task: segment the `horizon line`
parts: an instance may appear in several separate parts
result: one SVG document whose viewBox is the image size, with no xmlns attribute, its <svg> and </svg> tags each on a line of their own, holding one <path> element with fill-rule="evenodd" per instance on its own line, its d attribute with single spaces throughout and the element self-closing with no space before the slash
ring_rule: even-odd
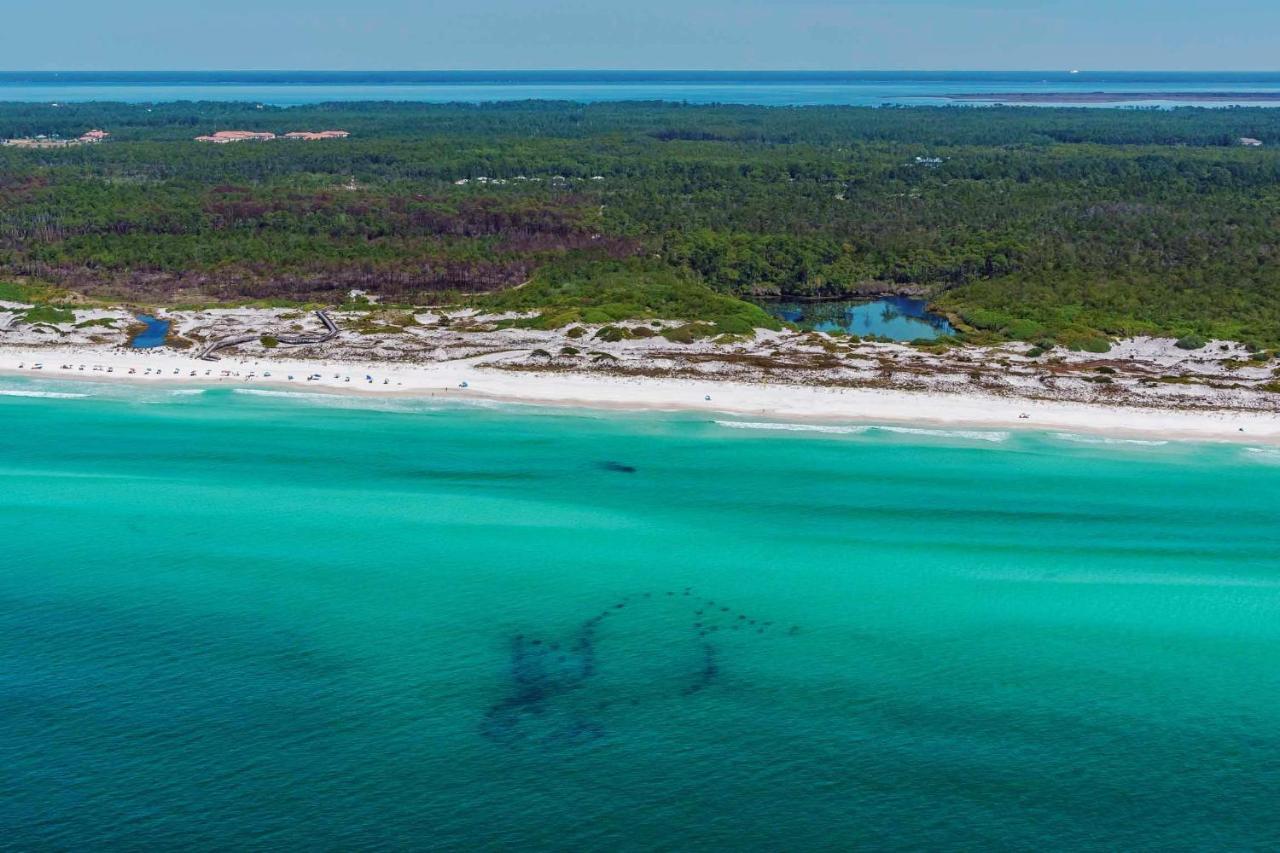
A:
<svg viewBox="0 0 1280 853">
<path fill-rule="evenodd" d="M 1083 74 L 1132 73 L 1155 74 L 1280 74 L 1280 69 L 1232 69 L 1116 68 L 1079 69 L 1067 68 L 968 68 L 964 67 L 908 68 L 851 68 L 829 69 L 797 68 L 609 68 L 603 67 L 430 69 L 426 68 L 174 68 L 68 68 L 50 69 L 28 68 L 0 68 L 0 74 L 139 74 L 172 73 L 277 74 L 283 73 L 374 74 L 416 74 L 597 73 L 630 74 L 638 73 L 695 74 L 759 73 L 764 74 L 845 74 L 970 73 L 989 74 L 1010 73 Z"/>
</svg>

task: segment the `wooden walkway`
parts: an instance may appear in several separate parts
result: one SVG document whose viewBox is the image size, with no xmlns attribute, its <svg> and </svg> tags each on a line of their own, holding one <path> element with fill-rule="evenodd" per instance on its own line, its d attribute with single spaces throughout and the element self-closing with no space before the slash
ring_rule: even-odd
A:
<svg viewBox="0 0 1280 853">
<path fill-rule="evenodd" d="M 336 337 L 340 331 L 338 327 L 326 311 L 320 310 L 315 313 L 325 328 L 325 332 L 320 335 L 277 337 L 278 343 L 286 345 L 303 345 L 324 343 Z M 196 357 L 201 360 L 216 361 L 220 359 L 214 353 L 220 350 L 251 342 L 260 339 L 261 334 L 251 334 L 222 338 L 209 343 Z"/>
</svg>

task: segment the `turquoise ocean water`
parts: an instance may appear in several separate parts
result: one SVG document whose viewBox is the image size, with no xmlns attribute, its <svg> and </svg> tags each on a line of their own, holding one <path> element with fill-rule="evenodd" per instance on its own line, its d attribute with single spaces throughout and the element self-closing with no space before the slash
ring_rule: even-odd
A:
<svg viewBox="0 0 1280 853">
<path fill-rule="evenodd" d="M 28 849 L 861 849 L 1269 849 L 1280 839 L 1280 452 L 1226 445 L 1122 444 L 1044 433 L 781 428 L 697 415 L 633 415 L 239 393 L 226 389 L 192 393 L 9 379 L 0 382 L 0 846 Z"/>
<path fill-rule="evenodd" d="M 1231 102 L 1212 102 L 1208 106 L 1277 105 L 1275 100 L 1258 100 L 1254 95 L 1273 96 L 1280 91 L 1280 72 L 1236 72 L 1014 71 L 1009 72 L 937 71 L 596 71 L 412 71 L 390 72 L 277 71 L 260 72 L 0 72 L 0 101 L 68 102 L 87 101 L 159 102 L 176 101 L 244 101 L 286 106 L 334 101 L 486 102 L 537 99 L 587 102 L 641 100 L 770 105 L 934 105 L 955 103 L 945 96 L 957 94 L 992 94 L 997 102 L 1001 93 L 1153 93 L 1167 97 L 1140 102 L 1142 106 L 1172 107 L 1203 102 L 1185 97 L 1188 93 L 1235 93 Z M 1121 103 L 1093 104 L 1080 106 L 1111 107 L 1134 105 Z"/>
</svg>

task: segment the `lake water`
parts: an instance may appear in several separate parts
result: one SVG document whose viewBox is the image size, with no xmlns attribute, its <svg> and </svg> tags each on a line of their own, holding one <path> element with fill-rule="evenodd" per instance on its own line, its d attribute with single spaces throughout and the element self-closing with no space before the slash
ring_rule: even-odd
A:
<svg viewBox="0 0 1280 853">
<path fill-rule="evenodd" d="M 0 379 L 0 542 L 0 825 L 13 849 L 1081 849 L 1272 849 L 1280 835 L 1280 664 L 1280 453 L 1223 445 L 1106 443 L 1089 436 L 970 430 L 836 428 L 690 415 L 628 415 L 218 390 L 122 389 L 103 384 Z"/>
<path fill-rule="evenodd" d="M 927 301 L 899 296 L 888 296 L 872 301 L 848 301 L 780 302 L 762 303 L 764 307 L 774 316 L 802 327 L 827 332 L 845 332 L 863 337 L 878 336 L 896 341 L 931 340 L 956 333 L 946 317 L 927 311 Z"/>
<path fill-rule="evenodd" d="M 136 335 L 130 342 L 130 346 L 135 349 L 156 348 L 164 345 L 171 324 L 170 321 L 162 320 L 149 315 L 137 315 L 136 319 L 145 325 L 145 330 Z"/>
<path fill-rule="evenodd" d="M 162 102 L 179 100 L 244 101 L 286 106 L 332 101 L 370 101 L 481 102 L 533 99 L 558 99 L 576 101 L 653 100 L 781 105 L 818 105 L 947 104 L 946 95 L 968 93 L 1015 93 L 1169 92 L 1170 98 L 1144 104 L 1167 107 L 1187 103 L 1172 94 L 1192 92 L 1280 93 L 1280 73 L 1047 72 L 704 72 L 544 71 L 534 72 L 0 72 L 0 100 L 50 102 L 95 101 Z M 1232 104 L 1252 104 L 1245 93 Z M 1103 108 L 1121 104 L 1092 104 Z"/>
</svg>

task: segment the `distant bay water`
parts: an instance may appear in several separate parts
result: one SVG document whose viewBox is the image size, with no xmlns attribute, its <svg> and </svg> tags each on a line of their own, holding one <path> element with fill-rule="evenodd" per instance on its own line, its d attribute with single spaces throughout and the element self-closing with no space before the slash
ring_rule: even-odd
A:
<svg viewBox="0 0 1280 853">
<path fill-rule="evenodd" d="M 1070 72 L 804 72 L 654 71 L 298 72 L 0 72 L 0 101 L 57 102 L 110 101 L 128 102 L 209 101 L 243 101 L 283 106 L 339 101 L 488 102 L 533 99 L 548 99 L 587 102 L 635 100 L 770 105 L 910 105 L 955 103 L 948 95 L 982 95 L 965 103 L 994 103 L 1001 94 L 1027 96 L 1017 101 L 1034 105 L 1036 95 L 1052 98 L 1110 93 L 1143 93 L 1142 101 L 1090 101 L 1087 106 L 1276 105 L 1280 92 L 1280 73 Z M 1228 96 L 1205 103 L 1195 94 Z"/>
<path fill-rule="evenodd" d="M 1280 557 L 1280 453 L 1275 448 L 1124 440 L 1061 433 L 788 422 L 707 415 L 629 414 L 366 399 L 251 389 L 147 388 L 0 378 L 0 823 L 13 850 L 255 849 L 658 850 L 1267 850 L 1280 838 Z"/>
</svg>

